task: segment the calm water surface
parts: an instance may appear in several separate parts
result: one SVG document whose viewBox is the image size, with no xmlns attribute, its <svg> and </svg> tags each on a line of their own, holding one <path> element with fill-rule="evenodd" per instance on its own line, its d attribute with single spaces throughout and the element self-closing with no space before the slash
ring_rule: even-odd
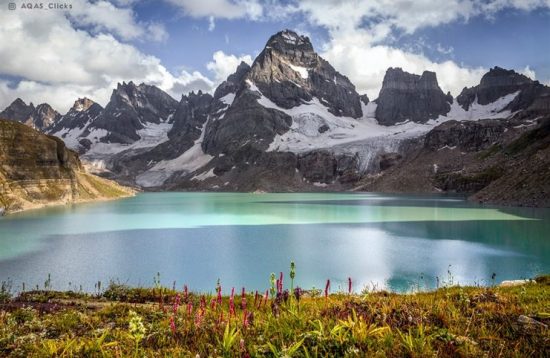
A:
<svg viewBox="0 0 550 358">
<path fill-rule="evenodd" d="M 524 278 L 550 271 L 550 209 L 481 207 L 456 198 L 441 196 L 395 196 L 371 194 L 252 194 L 218 193 L 147 193 L 119 201 L 84 204 L 38 210 L 0 218 L 0 280 L 13 280 L 15 288 L 43 285 L 49 273 L 54 289 L 80 288 L 93 291 L 95 282 L 102 281 L 104 285 L 111 279 L 134 285 L 152 286 L 154 277 L 158 271 L 163 284 L 171 286 L 174 280 L 178 287 L 186 283 L 192 290 L 212 292 L 219 277 L 224 288 L 246 286 L 249 290 L 268 288 L 270 272 L 284 271 L 287 277 L 289 262 L 295 260 L 297 268 L 296 283 L 303 287 L 323 287 L 327 278 L 332 279 L 332 288 L 347 287 L 347 277 L 352 277 L 356 291 L 367 285 L 399 291 L 435 287 L 437 280 L 449 280 L 449 270 L 455 284 L 492 284 L 491 274 L 496 273 L 496 281 Z"/>
</svg>

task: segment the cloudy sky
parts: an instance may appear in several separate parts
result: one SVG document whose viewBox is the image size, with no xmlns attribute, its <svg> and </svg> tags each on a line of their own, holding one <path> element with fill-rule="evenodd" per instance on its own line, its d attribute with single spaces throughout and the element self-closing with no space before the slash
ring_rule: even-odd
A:
<svg viewBox="0 0 550 358">
<path fill-rule="evenodd" d="M 367 93 L 372 100 L 377 97 L 385 71 L 389 67 L 399 67 L 414 73 L 430 70 L 436 71 L 441 88 L 457 96 L 463 87 L 477 84 L 483 73 L 495 65 L 514 69 L 542 82 L 550 84 L 550 0 L 252 0 L 58 0 L 73 7 L 69 10 L 47 9 L 49 2 L 43 2 L 44 9 L 22 9 L 22 4 L 33 0 L 0 0 L 0 108 L 4 107 L 17 97 L 36 103 L 48 102 L 61 112 L 67 111 L 76 98 L 86 96 L 105 106 L 113 89 L 119 81 L 143 82 L 159 86 L 177 99 L 184 93 L 194 90 L 210 91 L 234 70 L 241 60 L 250 63 L 262 49 L 269 36 L 282 29 L 290 28 L 310 37 L 316 50 L 338 70 L 350 78 L 360 93 Z M 16 10 L 8 10 L 9 1 L 17 5 Z"/>
</svg>

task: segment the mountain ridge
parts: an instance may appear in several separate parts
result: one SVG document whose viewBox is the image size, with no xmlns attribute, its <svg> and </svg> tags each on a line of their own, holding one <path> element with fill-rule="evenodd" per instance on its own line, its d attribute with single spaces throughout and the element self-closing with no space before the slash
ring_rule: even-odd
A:
<svg viewBox="0 0 550 358">
<path fill-rule="evenodd" d="M 378 99 L 372 100 L 356 92 L 354 84 L 317 54 L 308 38 L 288 29 L 272 35 L 251 66 L 243 62 L 211 94 L 200 92 L 183 95 L 179 102 L 154 86 L 122 82 L 114 90 L 109 103 L 103 108 L 89 100 L 80 101 L 52 127 L 50 133 L 63 138 L 70 146 L 79 151 L 94 170 L 119 181 L 155 190 L 306 191 L 385 187 L 374 183 L 377 177 L 389 178 L 384 173 L 397 170 L 417 152 L 426 138 L 433 138 L 443 127 L 468 138 L 471 128 L 478 128 L 484 141 L 498 141 L 492 130 L 498 127 L 500 132 L 519 136 L 531 130 L 537 118 L 550 112 L 550 88 L 513 71 L 495 67 L 484 75 L 479 85 L 464 89 L 456 99 L 440 90 L 435 72 L 425 71 L 420 75 L 408 73 L 399 68 L 388 68 Z M 432 185 L 430 191 L 446 190 L 444 186 Z M 467 123 L 485 123 L 479 128 Z M 517 120 L 519 114 L 525 115 L 521 121 Z M 474 152 L 488 149 L 479 147 Z M 450 155 L 448 160 L 459 160 Z"/>
</svg>

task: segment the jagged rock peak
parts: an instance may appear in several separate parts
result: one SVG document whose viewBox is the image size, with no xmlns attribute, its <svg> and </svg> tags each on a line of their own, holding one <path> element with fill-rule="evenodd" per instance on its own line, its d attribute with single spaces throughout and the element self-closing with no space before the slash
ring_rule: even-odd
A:
<svg viewBox="0 0 550 358">
<path fill-rule="evenodd" d="M 95 102 L 90 99 L 84 97 L 76 100 L 73 105 L 71 109 L 78 112 L 84 111 L 88 110 L 91 106 L 95 104 Z"/>
<path fill-rule="evenodd" d="M 28 106 L 21 98 L 17 98 L 7 107 L 0 113 L 0 118 L 3 118 L 17 121 L 22 122 L 26 121 L 35 109 L 34 105 L 31 102 Z"/>
<path fill-rule="evenodd" d="M 434 119 L 449 112 L 452 99 L 442 91 L 438 84 L 435 72 L 425 71 L 420 75 L 412 74 L 404 71 L 400 68 L 389 68 L 385 75 L 379 97 L 377 101 L 376 117 L 379 123 L 385 125 L 391 125 L 408 120 L 421 123 Z"/>
<path fill-rule="evenodd" d="M 457 102 L 466 110 L 477 100 L 477 103 L 484 105 L 491 103 L 504 96 L 520 91 L 536 92 L 540 91 L 539 87 L 543 87 L 537 82 L 532 80 L 526 76 L 518 73 L 513 70 L 507 70 L 497 66 L 490 69 L 482 78 L 479 85 L 469 88 L 465 88 L 457 98 Z M 532 103 L 536 94 L 531 92 L 528 97 L 517 101 L 514 105 L 507 108 L 513 111 L 527 106 Z"/>
<path fill-rule="evenodd" d="M 265 47 L 277 49 L 281 51 L 292 50 L 298 50 L 306 52 L 313 52 L 313 46 L 310 40 L 307 36 L 300 35 L 294 31 L 288 29 L 281 31 L 270 37 Z"/>
<path fill-rule="evenodd" d="M 360 100 L 355 88 L 348 78 L 339 73 L 325 60 L 315 52 L 309 38 L 302 36 L 291 30 L 284 30 L 272 36 L 268 41 L 264 49 L 255 60 L 245 77 L 245 80 L 255 85 L 261 93 L 282 108 L 289 109 L 311 101 L 315 98 L 324 103 L 332 114 L 339 116 L 347 116 L 357 118 L 362 116 Z"/>
<path fill-rule="evenodd" d="M 225 96 L 230 93 L 236 93 L 243 82 L 244 78 L 249 71 L 251 67 L 246 63 L 243 60 L 238 66 L 236 70 L 233 74 L 229 75 L 227 79 L 218 86 L 215 91 L 214 96 L 215 99 L 219 99 Z"/>
</svg>

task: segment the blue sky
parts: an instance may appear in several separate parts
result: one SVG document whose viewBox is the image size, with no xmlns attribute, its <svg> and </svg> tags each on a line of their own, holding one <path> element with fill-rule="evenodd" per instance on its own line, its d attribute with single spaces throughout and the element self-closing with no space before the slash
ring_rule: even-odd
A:
<svg viewBox="0 0 550 358">
<path fill-rule="evenodd" d="M 287 0 L 282 2 L 273 0 L 98 0 L 72 0 L 73 9 L 66 11 L 50 11 L 0 10 L 0 106 L 4 106 L 17 97 L 37 103 L 47 101 L 63 112 L 69 108 L 77 97 L 87 96 L 105 105 L 116 82 L 133 80 L 158 85 L 176 98 L 191 90 L 212 91 L 242 60 L 251 62 L 265 44 L 269 36 L 282 29 L 289 28 L 310 36 L 316 50 L 338 70 L 348 76 L 360 91 L 376 99 L 386 68 L 399 67 L 414 73 L 430 70 L 436 71 L 441 88 L 458 95 L 463 87 L 475 85 L 488 69 L 496 65 L 517 70 L 544 83 L 550 83 L 550 0 L 395 0 Z"/>
</svg>

